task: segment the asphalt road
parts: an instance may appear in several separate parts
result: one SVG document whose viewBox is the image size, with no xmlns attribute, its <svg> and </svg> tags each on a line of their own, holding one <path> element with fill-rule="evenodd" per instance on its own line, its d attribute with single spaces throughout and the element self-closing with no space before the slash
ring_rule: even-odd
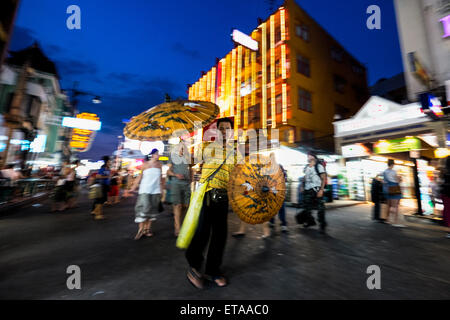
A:
<svg viewBox="0 0 450 320">
<path fill-rule="evenodd" d="M 431 223 L 407 219 L 408 228 L 400 229 L 370 221 L 370 205 L 361 205 L 332 210 L 327 213 L 329 228 L 328 236 L 319 235 L 317 228 L 303 229 L 294 223 L 294 209 L 288 208 L 289 234 L 281 234 L 278 225 L 270 239 L 263 240 L 261 226 L 249 226 L 247 237 L 240 239 L 233 239 L 230 234 L 238 229 L 239 221 L 236 215 L 229 212 L 229 237 L 224 258 L 223 268 L 229 278 L 229 286 L 225 288 L 211 287 L 197 291 L 186 279 L 187 264 L 183 252 L 175 247 L 172 215 L 165 211 L 154 225 L 154 237 L 133 241 L 137 228 L 134 222 L 134 198 L 105 209 L 106 221 L 94 221 L 89 213 L 91 205 L 87 200 L 80 202 L 80 207 L 61 213 L 49 213 L 49 203 L 21 210 L 14 214 L 0 218 L 0 299 L 200 299 L 204 300 L 227 299 L 284 299 L 450 299 L 450 239 L 445 239 L 445 229 Z M 65 284 L 69 276 L 66 272 L 69 265 L 78 265 L 81 271 L 81 290 L 69 290 Z M 366 282 L 369 276 L 366 269 L 372 265 L 379 265 L 381 273 L 381 289 L 368 290 Z"/>
</svg>

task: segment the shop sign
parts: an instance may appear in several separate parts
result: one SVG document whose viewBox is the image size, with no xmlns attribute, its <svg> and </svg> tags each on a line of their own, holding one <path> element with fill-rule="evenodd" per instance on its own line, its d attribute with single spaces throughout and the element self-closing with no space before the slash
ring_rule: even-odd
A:
<svg viewBox="0 0 450 320">
<path fill-rule="evenodd" d="M 342 156 L 346 158 L 355 157 L 367 156 L 370 155 L 369 149 L 362 144 L 358 143 L 356 144 L 342 146 Z"/>
<path fill-rule="evenodd" d="M 420 103 L 414 103 L 406 105 L 401 105 L 389 100 L 375 96 L 372 96 L 356 115 L 350 119 L 338 121 L 333 123 L 335 127 L 335 136 L 339 137 L 390 128 L 403 128 L 413 124 L 422 123 L 430 120 L 427 117 L 422 111 Z"/>
<path fill-rule="evenodd" d="M 420 151 L 416 150 L 410 150 L 410 158 L 415 159 L 421 158 L 420 157 Z"/>
<path fill-rule="evenodd" d="M 391 153 L 406 152 L 412 150 L 416 150 L 421 148 L 421 143 L 420 139 L 413 137 L 404 138 L 389 140 L 381 140 L 374 144 L 374 153 L 379 154 L 386 154 Z"/>
<path fill-rule="evenodd" d="M 62 126 L 71 128 L 84 129 L 84 130 L 99 131 L 101 128 L 101 123 L 98 118 L 97 115 L 88 113 L 80 113 L 82 114 L 78 114 L 76 118 L 70 117 L 63 117 L 62 124 Z"/>
<path fill-rule="evenodd" d="M 434 153 L 435 154 L 435 158 L 441 158 L 439 159 L 445 158 L 449 156 L 450 156 L 450 149 L 446 148 L 437 148 Z"/>
<path fill-rule="evenodd" d="M 66 117 L 66 125 L 64 125 L 64 118 L 63 121 L 63 126 L 71 127 L 73 128 L 72 135 L 69 145 L 71 148 L 78 152 L 84 152 L 88 151 L 90 147 L 95 136 L 96 131 L 101 129 L 101 122 L 96 114 L 86 113 L 78 114 L 76 118 L 70 118 Z"/>
<path fill-rule="evenodd" d="M 232 36 L 233 41 L 244 46 L 251 50 L 256 51 L 258 51 L 258 42 L 247 35 L 236 29 L 234 29 L 231 36 Z"/>
<path fill-rule="evenodd" d="M 426 114 L 431 117 L 431 118 L 436 120 L 442 117 L 444 114 L 442 107 L 442 105 L 439 99 L 430 93 L 424 93 L 419 95 L 422 107 L 421 110 Z"/>
</svg>

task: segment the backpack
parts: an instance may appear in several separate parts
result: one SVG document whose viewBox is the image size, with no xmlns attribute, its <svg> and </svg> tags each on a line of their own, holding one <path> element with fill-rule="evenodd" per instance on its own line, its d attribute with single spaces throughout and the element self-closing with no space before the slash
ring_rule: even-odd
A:
<svg viewBox="0 0 450 320">
<path fill-rule="evenodd" d="M 326 172 L 326 161 L 322 159 L 317 159 L 316 163 L 314 167 L 317 175 L 320 177 L 319 169 L 318 168 L 319 164 L 323 166 L 325 175 L 325 186 L 328 185 L 328 180 Z M 304 171 L 305 173 L 308 166 L 308 165 L 306 165 L 304 169 Z M 303 180 L 303 184 L 305 183 Z"/>
</svg>

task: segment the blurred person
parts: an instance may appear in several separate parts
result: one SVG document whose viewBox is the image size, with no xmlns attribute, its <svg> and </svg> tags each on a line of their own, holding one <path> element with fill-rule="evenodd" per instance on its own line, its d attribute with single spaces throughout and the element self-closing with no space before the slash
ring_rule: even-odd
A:
<svg viewBox="0 0 450 320">
<path fill-rule="evenodd" d="M 68 209 L 69 208 L 75 208 L 76 206 L 77 199 L 78 195 L 77 190 L 79 183 L 77 179 L 76 169 L 78 168 L 79 164 L 79 160 L 75 160 L 70 167 L 69 165 L 68 168 L 66 172 L 66 180 L 65 185 L 67 194 L 67 198 L 66 200 Z"/>
<path fill-rule="evenodd" d="M 95 216 L 95 220 L 101 220 L 105 218 L 103 212 L 103 206 L 107 201 L 108 194 L 110 186 L 110 179 L 111 175 L 110 166 L 110 160 L 109 156 L 105 156 L 101 159 L 105 162 L 101 167 L 98 172 L 95 176 L 95 181 L 101 185 L 101 196 L 94 201 L 95 208 L 93 212 Z"/>
<path fill-rule="evenodd" d="M 211 147 L 214 153 L 210 159 L 204 159 L 202 166 L 200 183 L 208 183 L 208 187 L 205 194 L 197 226 L 192 240 L 186 251 L 186 256 L 189 266 L 187 277 L 191 284 L 199 289 L 203 288 L 204 279 L 210 280 L 219 287 L 225 287 L 227 284 L 227 280 L 220 269 L 226 244 L 228 226 L 227 225 L 228 211 L 229 203 L 227 193 L 229 178 L 235 162 L 233 160 L 231 165 L 227 160 L 234 153 L 227 154 L 227 149 L 234 149 L 233 132 L 233 121 L 228 118 L 222 118 L 217 121 L 217 128 L 218 135 L 222 137 L 222 141 L 215 140 L 207 148 Z M 204 252 L 206 255 L 206 262 L 204 275 L 200 272 L 204 258 Z"/>
<path fill-rule="evenodd" d="M 15 165 L 13 164 L 8 164 L 5 169 L 2 169 L 1 171 L 2 175 L 5 179 L 9 179 L 13 184 L 17 182 L 19 179 L 23 179 L 24 177 L 21 172 L 14 169 Z"/>
<path fill-rule="evenodd" d="M 390 159 L 388 161 L 388 167 L 383 173 L 385 198 L 387 199 L 386 221 L 391 224 L 395 227 L 406 227 L 402 224 L 399 224 L 398 209 L 399 211 L 399 203 L 402 196 L 401 190 L 400 186 L 401 178 L 393 168 L 394 166 L 394 160 Z"/>
<path fill-rule="evenodd" d="M 240 221 L 240 226 L 238 231 L 232 234 L 233 237 L 236 238 L 240 238 L 245 237 L 248 224 L 245 222 L 241 220 Z M 263 234 L 261 237 L 261 239 L 265 240 L 265 239 L 269 238 L 271 234 L 269 222 L 266 222 L 261 224 L 261 229 L 262 227 Z"/>
<path fill-rule="evenodd" d="M 152 222 L 155 221 L 158 215 L 158 210 L 161 199 L 161 193 L 163 189 L 164 180 L 162 177 L 162 165 L 159 159 L 159 153 L 157 149 L 153 149 L 142 166 L 141 172 L 135 181 L 132 189 L 133 193 L 137 188 L 139 186 L 138 196 L 135 207 L 135 223 L 139 224 L 138 232 L 135 237 L 135 240 L 139 240 L 143 236 L 152 237 L 153 233 L 151 229 Z"/>
<path fill-rule="evenodd" d="M 286 218 L 285 203 L 283 200 L 283 203 L 278 213 L 278 217 L 281 223 L 281 230 L 283 233 L 287 233 L 288 232 Z M 283 166 L 281 164 L 280 167 L 284 175 L 284 178 L 287 185 L 287 173 Z M 271 219 L 269 223 L 269 227 L 273 229 L 275 226 L 275 217 Z"/>
<path fill-rule="evenodd" d="M 122 196 L 123 198 L 127 198 L 130 196 L 128 192 L 128 187 L 130 176 L 127 170 L 126 169 L 122 169 L 121 172 L 121 182 Z"/>
<path fill-rule="evenodd" d="M 383 220 L 380 215 L 381 209 L 381 203 L 383 200 L 383 189 L 382 174 L 378 174 L 372 179 L 371 190 L 371 199 L 374 204 L 373 216 L 372 219 L 380 222 L 384 222 L 384 218 Z"/>
<path fill-rule="evenodd" d="M 446 227 L 450 227 L 450 156 L 448 156 L 445 163 L 445 167 L 442 172 L 442 178 L 443 182 L 441 186 L 440 192 L 443 203 L 444 208 L 443 213 L 443 218 L 444 224 Z M 450 238 L 450 233 L 447 233 L 447 238 Z"/>
<path fill-rule="evenodd" d="M 117 204 L 120 202 L 119 197 L 119 193 L 120 177 L 117 171 L 113 171 L 111 176 L 110 185 L 110 189 L 108 195 L 108 204 Z"/>
<path fill-rule="evenodd" d="M 317 205 L 318 214 L 318 218 L 320 226 L 320 233 L 325 234 L 327 224 L 325 220 L 325 205 L 323 196 L 326 182 L 326 174 L 324 166 L 318 162 L 319 160 L 314 152 L 308 152 L 308 164 L 304 170 L 305 175 L 303 181 L 302 189 L 303 195 L 303 211 L 296 216 L 298 224 L 302 223 L 305 228 L 316 225 L 315 220 L 310 212 L 315 209 L 315 205 Z"/>
<path fill-rule="evenodd" d="M 190 201 L 191 193 L 190 185 L 191 183 L 191 170 L 189 165 L 190 159 L 188 159 L 189 153 L 185 151 L 185 146 L 181 144 L 179 146 L 178 155 L 174 155 L 174 159 L 171 159 L 167 173 L 167 177 L 171 177 L 170 186 L 170 199 L 166 199 L 173 203 L 174 217 L 174 235 L 178 236 L 183 219 Z"/>
<path fill-rule="evenodd" d="M 67 207 L 67 202 L 66 204 L 67 196 L 67 190 L 65 185 L 66 181 L 66 177 L 60 174 L 57 178 L 56 184 L 55 187 L 55 192 L 53 193 L 52 200 L 52 208 L 51 212 L 55 212 L 57 211 L 61 212 L 65 210 Z"/>
</svg>

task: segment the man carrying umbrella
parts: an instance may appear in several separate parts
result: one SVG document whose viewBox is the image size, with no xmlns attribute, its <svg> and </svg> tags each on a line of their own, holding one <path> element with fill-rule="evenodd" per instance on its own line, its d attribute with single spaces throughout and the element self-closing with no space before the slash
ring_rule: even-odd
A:
<svg viewBox="0 0 450 320">
<path fill-rule="evenodd" d="M 204 258 L 203 253 L 209 241 L 209 246 L 207 253 L 205 272 L 205 278 L 213 282 L 218 286 L 223 287 L 227 285 L 227 281 L 221 272 L 220 267 L 221 266 L 227 237 L 227 221 L 228 207 L 229 203 L 227 193 L 228 184 L 231 172 L 234 166 L 234 158 L 233 123 L 231 119 L 223 118 L 218 120 L 217 125 L 219 138 L 205 149 L 212 150 L 210 157 L 204 157 L 201 176 L 200 183 L 206 183 L 209 179 L 209 184 L 205 194 L 197 228 L 193 238 L 186 252 L 186 257 L 190 266 L 187 276 L 189 281 L 196 287 L 200 289 L 203 288 L 203 277 L 200 271 Z"/>
</svg>

